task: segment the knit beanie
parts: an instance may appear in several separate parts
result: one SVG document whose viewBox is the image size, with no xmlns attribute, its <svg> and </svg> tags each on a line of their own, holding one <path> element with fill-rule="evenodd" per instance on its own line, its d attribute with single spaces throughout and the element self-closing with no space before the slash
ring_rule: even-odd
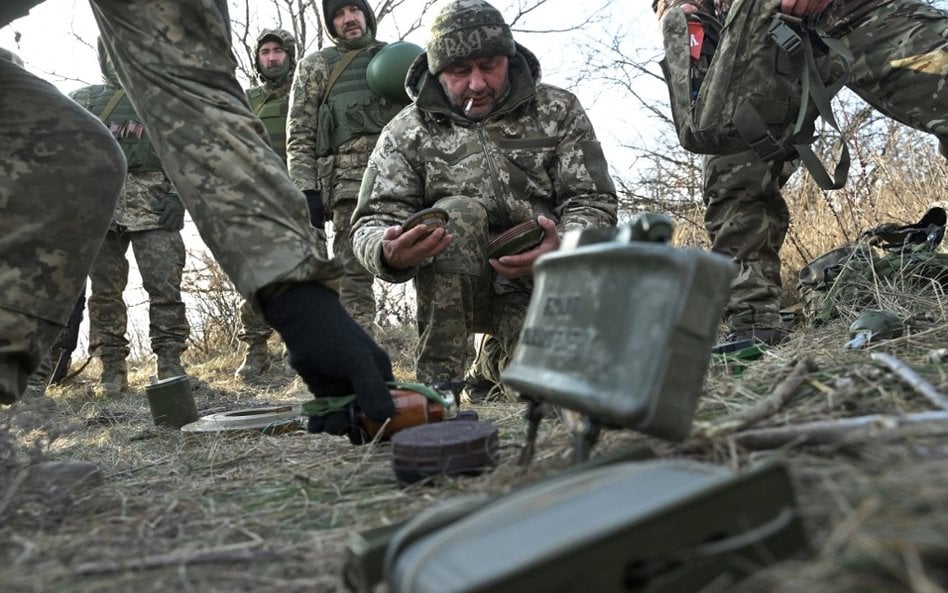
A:
<svg viewBox="0 0 948 593">
<path fill-rule="evenodd" d="M 437 16 L 432 25 L 426 50 L 429 70 L 432 74 L 439 74 L 448 64 L 476 56 L 499 55 L 514 56 L 518 52 L 510 29 L 497 9 L 484 0 L 451 0 Z"/>
<path fill-rule="evenodd" d="M 330 37 L 338 39 L 333 22 L 334 16 L 339 9 L 345 6 L 355 6 L 362 10 L 366 20 L 367 28 L 374 36 L 377 27 L 375 14 L 368 4 L 366 0 L 322 0 L 324 20 Z"/>
</svg>

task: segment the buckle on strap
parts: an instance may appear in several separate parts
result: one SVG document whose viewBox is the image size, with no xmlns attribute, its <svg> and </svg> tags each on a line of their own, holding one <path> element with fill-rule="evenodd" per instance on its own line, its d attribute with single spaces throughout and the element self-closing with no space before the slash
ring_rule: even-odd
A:
<svg viewBox="0 0 948 593">
<path fill-rule="evenodd" d="M 780 14 L 774 16 L 768 30 L 769 35 L 774 39 L 775 43 L 789 55 L 792 56 L 801 51 L 803 45 L 803 41 L 800 34 L 788 21 L 800 23 L 800 19 Z"/>
</svg>

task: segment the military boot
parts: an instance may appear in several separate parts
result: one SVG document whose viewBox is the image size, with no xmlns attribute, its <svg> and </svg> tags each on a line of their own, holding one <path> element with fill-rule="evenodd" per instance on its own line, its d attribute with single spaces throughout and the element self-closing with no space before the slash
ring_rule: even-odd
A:
<svg viewBox="0 0 948 593">
<path fill-rule="evenodd" d="M 127 366 L 125 360 L 102 360 L 103 369 L 99 381 L 98 390 L 103 394 L 109 397 L 117 396 L 128 390 L 127 371 Z"/>
<path fill-rule="evenodd" d="M 243 362 L 235 373 L 235 377 L 246 381 L 259 376 L 268 370 L 271 365 L 271 361 L 268 349 L 266 343 L 253 343 L 248 346 L 247 352 Z"/>
<path fill-rule="evenodd" d="M 163 353 L 157 355 L 157 374 L 159 380 L 173 377 L 182 376 L 187 374 L 180 360 L 180 354 L 174 353 L 175 354 Z"/>
</svg>

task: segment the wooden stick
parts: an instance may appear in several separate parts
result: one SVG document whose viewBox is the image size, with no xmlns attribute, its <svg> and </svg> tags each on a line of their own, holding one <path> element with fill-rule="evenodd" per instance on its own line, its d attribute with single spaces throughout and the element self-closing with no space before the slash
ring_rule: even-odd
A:
<svg viewBox="0 0 948 593">
<path fill-rule="evenodd" d="M 937 407 L 941 409 L 948 410 L 948 398 L 935 387 L 919 375 L 906 364 L 891 354 L 881 353 L 871 353 L 871 358 L 882 364 L 891 370 L 902 379 L 918 393 L 925 397 Z"/>
<path fill-rule="evenodd" d="M 738 411 L 724 418 L 700 432 L 695 436 L 712 438 L 744 428 L 764 418 L 771 416 L 780 410 L 793 396 L 806 380 L 808 374 L 816 371 L 817 367 L 812 358 L 807 357 L 797 363 L 785 379 L 764 399 Z"/>
<path fill-rule="evenodd" d="M 274 557 L 274 552 L 267 550 L 246 549 L 246 544 L 238 544 L 233 546 L 226 546 L 219 548 L 186 552 L 176 552 L 133 559 L 85 563 L 78 566 L 74 571 L 80 575 L 101 574 L 152 569 L 185 564 L 192 564 L 222 562 L 232 563 L 239 562 L 246 562 Z M 256 546 L 258 542 L 251 542 Z"/>
<path fill-rule="evenodd" d="M 738 445 L 751 450 L 771 449 L 794 443 L 812 445 L 839 444 L 871 440 L 875 441 L 898 440 L 915 436 L 934 436 L 948 434 L 948 411 L 929 411 L 920 413 L 901 415 L 872 415 L 853 418 L 821 421 L 777 427 L 748 430 L 734 434 L 730 438 Z"/>
</svg>

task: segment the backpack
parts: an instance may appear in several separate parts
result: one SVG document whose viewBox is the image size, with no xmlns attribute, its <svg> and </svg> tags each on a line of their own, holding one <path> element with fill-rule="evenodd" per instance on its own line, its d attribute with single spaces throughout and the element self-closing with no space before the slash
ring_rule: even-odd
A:
<svg viewBox="0 0 948 593">
<path fill-rule="evenodd" d="M 840 316 L 847 309 L 856 310 L 883 305 L 878 300 L 907 292 L 917 293 L 933 289 L 938 293 L 948 292 L 948 254 L 936 251 L 944 235 L 946 216 L 944 208 L 934 207 L 927 212 L 919 222 L 909 225 L 883 224 L 863 232 L 855 243 L 834 249 L 811 261 L 799 271 L 798 278 L 804 316 L 815 323 L 827 322 Z"/>
<path fill-rule="evenodd" d="M 844 145 L 832 179 L 810 146 L 815 139 L 812 118 L 806 116 L 814 107 L 828 124 L 839 130 L 829 102 L 846 82 L 852 55 L 843 43 L 793 17 L 779 12 L 780 0 L 735 0 L 723 24 L 711 15 L 699 12 L 689 15 L 678 9 L 667 10 L 661 21 L 666 52 L 661 65 L 669 91 L 673 118 L 682 148 L 700 154 L 732 154 L 752 150 L 765 161 L 774 163 L 770 176 L 776 177 L 784 162 L 798 157 L 822 189 L 839 189 L 845 184 L 849 166 L 848 148 Z M 830 82 L 830 65 L 835 60 L 844 70 L 836 80 Z"/>
</svg>

